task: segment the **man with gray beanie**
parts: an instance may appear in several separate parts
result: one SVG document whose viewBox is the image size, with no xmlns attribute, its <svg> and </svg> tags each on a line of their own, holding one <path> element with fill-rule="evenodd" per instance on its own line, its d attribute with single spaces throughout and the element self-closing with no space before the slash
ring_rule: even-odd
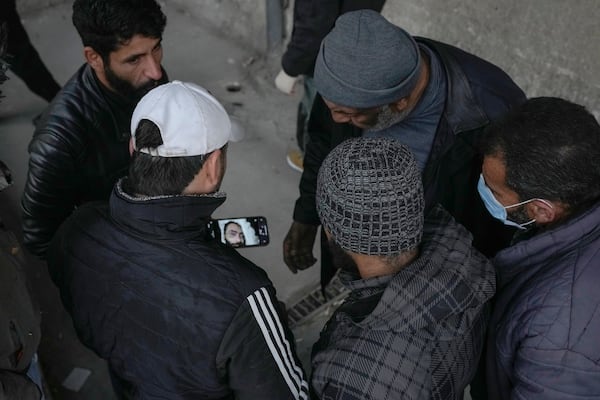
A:
<svg viewBox="0 0 600 400">
<path fill-rule="evenodd" d="M 319 173 L 316 196 L 318 212 L 342 281 L 352 292 L 327 323 L 318 342 L 313 346 L 311 390 L 320 399 L 461 399 L 463 391 L 474 375 L 483 345 L 488 312 L 486 304 L 495 291 L 495 276 L 493 268 L 486 258 L 472 247 L 472 235 L 440 207 L 433 207 L 424 218 L 425 204 L 420 170 L 408 147 L 393 139 L 364 137 L 345 141 L 326 157 Z"/>
<path fill-rule="evenodd" d="M 319 221 L 316 210 L 315 192 L 318 169 L 330 150 L 347 138 L 361 136 L 382 136 L 395 138 L 408 147 L 416 158 L 424 186 L 426 209 L 438 202 L 474 235 L 474 246 L 488 256 L 507 245 L 513 232 L 490 217 L 477 193 L 477 180 L 481 167 L 481 159 L 477 150 L 477 143 L 485 127 L 515 105 L 525 100 L 524 94 L 505 72 L 486 61 L 452 46 L 424 38 L 415 38 L 374 11 L 360 10 L 342 15 L 322 42 L 315 66 L 314 79 L 318 94 L 312 110 L 308 129 L 310 136 L 304 159 L 304 170 L 300 184 L 300 196 L 295 205 L 292 225 L 284 241 L 284 259 L 293 272 L 307 268 L 315 262 L 312 249 Z M 326 283 L 333 274 L 327 264 L 327 251 L 322 252 L 323 269 L 322 283 Z"/>
</svg>

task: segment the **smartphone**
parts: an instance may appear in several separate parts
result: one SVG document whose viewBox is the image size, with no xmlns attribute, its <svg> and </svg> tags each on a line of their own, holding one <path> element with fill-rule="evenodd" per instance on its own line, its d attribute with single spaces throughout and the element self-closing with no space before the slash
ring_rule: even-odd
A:
<svg viewBox="0 0 600 400">
<path fill-rule="evenodd" d="M 236 248 L 252 247 L 261 246 L 265 246 L 269 244 L 269 232 L 266 218 L 262 216 L 255 216 L 251 217 L 240 217 L 216 219 L 211 221 L 211 230 L 213 237 L 219 240 L 224 244 Z"/>
</svg>

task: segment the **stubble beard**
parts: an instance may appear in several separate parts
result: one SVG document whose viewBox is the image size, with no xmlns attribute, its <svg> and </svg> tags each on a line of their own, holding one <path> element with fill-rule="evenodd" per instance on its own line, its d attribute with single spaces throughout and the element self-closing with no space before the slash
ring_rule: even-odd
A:
<svg viewBox="0 0 600 400">
<path fill-rule="evenodd" d="M 151 80 L 139 87 L 136 87 L 126 80 L 118 76 L 110 67 L 105 67 L 105 76 L 112 89 L 122 96 L 131 101 L 136 103 L 147 93 L 154 88 L 158 86 L 158 81 Z"/>
<path fill-rule="evenodd" d="M 381 111 L 378 115 L 375 124 L 369 128 L 364 131 L 369 132 L 376 132 L 387 129 L 392 126 L 406 119 L 412 110 L 407 108 L 404 110 L 398 112 L 393 110 L 388 106 L 384 106 Z"/>
</svg>

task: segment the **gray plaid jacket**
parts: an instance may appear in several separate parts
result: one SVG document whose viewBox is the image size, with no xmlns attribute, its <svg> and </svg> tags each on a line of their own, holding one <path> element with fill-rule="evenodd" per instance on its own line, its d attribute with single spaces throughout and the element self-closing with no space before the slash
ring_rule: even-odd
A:
<svg viewBox="0 0 600 400">
<path fill-rule="evenodd" d="M 495 273 L 490 263 L 471 246 L 471 235 L 446 212 L 438 206 L 426 218 L 420 257 L 393 276 L 346 282 L 352 291 L 346 301 L 329 320 L 313 350 L 311 385 L 314 397 L 325 400 L 342 399 L 462 399 L 464 390 L 474 375 L 483 345 L 488 316 L 487 303 L 495 291 Z"/>
</svg>

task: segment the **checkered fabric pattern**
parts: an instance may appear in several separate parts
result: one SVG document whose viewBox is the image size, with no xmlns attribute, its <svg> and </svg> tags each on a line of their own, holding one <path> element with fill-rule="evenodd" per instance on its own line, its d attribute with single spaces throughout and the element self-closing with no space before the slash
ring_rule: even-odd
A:
<svg viewBox="0 0 600 400">
<path fill-rule="evenodd" d="M 471 247 L 471 235 L 441 208 L 436 208 L 426 218 L 421 256 L 392 277 L 353 281 L 348 284 L 352 291 L 345 303 L 338 309 L 327 324 L 313 350 L 311 389 L 319 399 L 390 399 L 462 399 L 464 389 L 474 375 L 483 344 L 488 315 L 487 302 L 495 292 L 495 273 L 490 263 Z"/>
<path fill-rule="evenodd" d="M 393 255 L 416 248 L 422 238 L 424 199 L 420 172 L 410 150 L 395 139 L 381 137 L 361 137 L 343 142 L 328 155 L 319 170 L 316 201 L 319 217 L 323 226 L 330 232 L 334 239 L 343 249 L 362 254 L 375 255 Z"/>
</svg>

